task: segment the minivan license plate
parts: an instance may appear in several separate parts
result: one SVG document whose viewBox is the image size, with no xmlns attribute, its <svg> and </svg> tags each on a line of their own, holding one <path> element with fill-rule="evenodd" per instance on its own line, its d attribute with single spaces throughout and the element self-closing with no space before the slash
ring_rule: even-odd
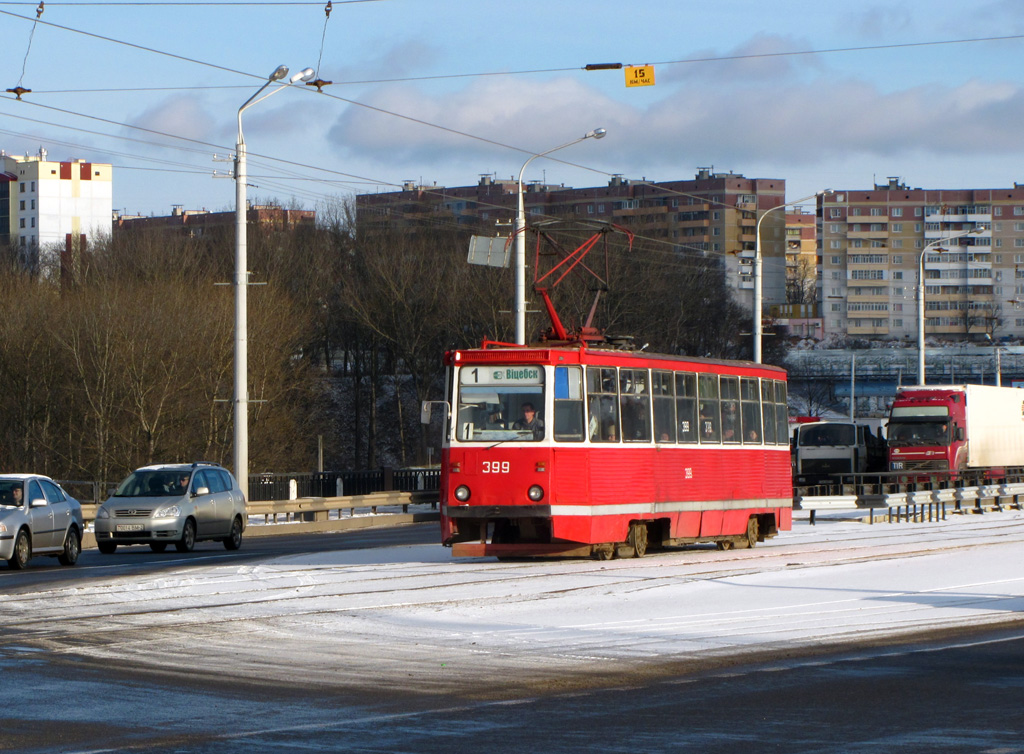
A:
<svg viewBox="0 0 1024 754">
<path fill-rule="evenodd" d="M 123 532 L 138 531 L 142 531 L 145 527 L 141 524 L 117 524 L 116 527 L 116 531 Z"/>
</svg>

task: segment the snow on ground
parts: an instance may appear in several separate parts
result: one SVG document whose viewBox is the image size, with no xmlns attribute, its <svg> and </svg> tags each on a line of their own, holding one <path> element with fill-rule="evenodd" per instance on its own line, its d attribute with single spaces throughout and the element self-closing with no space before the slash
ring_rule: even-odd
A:
<svg viewBox="0 0 1024 754">
<path fill-rule="evenodd" d="M 98 662 L 170 669 L 189 667 L 277 682 L 417 690 L 480 689 L 500 678 L 506 687 L 561 687 L 570 678 L 596 675 L 628 677 L 713 658 L 734 658 L 753 653 L 806 651 L 838 644 L 891 637 L 919 637 L 932 630 L 989 625 L 1020 619 L 1024 612 L 1024 512 L 1009 511 L 951 517 L 943 523 L 889 524 L 819 518 L 814 527 L 799 513 L 793 529 L 750 550 L 719 551 L 705 545 L 652 554 L 637 560 L 556 560 L 499 562 L 492 558 L 454 560 L 439 544 L 284 556 L 261 564 L 189 563 L 174 571 L 93 579 L 74 586 L 26 595 L 0 595 L 0 632 L 21 643 Z"/>
</svg>

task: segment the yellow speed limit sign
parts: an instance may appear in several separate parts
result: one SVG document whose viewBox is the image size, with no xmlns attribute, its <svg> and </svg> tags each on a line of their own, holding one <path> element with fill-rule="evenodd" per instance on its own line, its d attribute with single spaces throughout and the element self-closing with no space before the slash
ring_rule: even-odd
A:
<svg viewBox="0 0 1024 754">
<path fill-rule="evenodd" d="M 646 66 L 625 66 L 625 77 L 626 87 L 651 86 L 655 85 L 655 74 L 653 66 L 648 65 Z"/>
</svg>

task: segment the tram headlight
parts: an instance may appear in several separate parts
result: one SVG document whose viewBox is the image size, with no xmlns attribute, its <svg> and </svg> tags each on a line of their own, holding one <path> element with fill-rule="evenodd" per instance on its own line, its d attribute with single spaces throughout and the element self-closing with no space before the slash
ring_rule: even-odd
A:
<svg viewBox="0 0 1024 754">
<path fill-rule="evenodd" d="M 544 496 L 544 492 L 543 488 L 539 485 L 532 485 L 528 490 L 528 495 L 529 499 L 535 502 L 540 501 Z"/>
<path fill-rule="evenodd" d="M 454 494 L 456 499 L 461 502 L 465 502 L 469 500 L 471 494 L 469 488 L 464 485 L 460 485 L 455 489 Z"/>
</svg>

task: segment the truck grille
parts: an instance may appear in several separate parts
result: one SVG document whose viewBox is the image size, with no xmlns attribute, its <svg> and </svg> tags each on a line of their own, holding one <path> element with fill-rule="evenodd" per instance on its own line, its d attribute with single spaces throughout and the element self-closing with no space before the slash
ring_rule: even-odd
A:
<svg viewBox="0 0 1024 754">
<path fill-rule="evenodd" d="M 948 463 L 943 459 L 938 459 L 934 460 L 922 460 L 912 461 L 902 460 L 902 468 L 897 471 L 948 471 Z"/>
</svg>

